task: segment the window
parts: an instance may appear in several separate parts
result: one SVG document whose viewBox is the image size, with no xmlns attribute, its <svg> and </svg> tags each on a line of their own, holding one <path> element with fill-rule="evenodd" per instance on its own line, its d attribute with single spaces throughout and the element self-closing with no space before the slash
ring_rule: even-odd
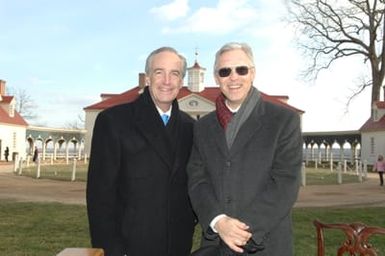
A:
<svg viewBox="0 0 385 256">
<path fill-rule="evenodd" d="M 13 148 L 16 149 L 17 141 L 17 133 L 15 132 L 13 132 Z"/>
<path fill-rule="evenodd" d="M 374 155 L 375 149 L 375 142 L 374 137 L 370 137 L 370 154 L 373 155 Z"/>
</svg>

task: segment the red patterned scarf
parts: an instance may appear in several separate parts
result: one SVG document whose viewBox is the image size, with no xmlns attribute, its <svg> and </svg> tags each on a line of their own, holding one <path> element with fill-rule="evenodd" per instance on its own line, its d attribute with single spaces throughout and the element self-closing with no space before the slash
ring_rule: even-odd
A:
<svg viewBox="0 0 385 256">
<path fill-rule="evenodd" d="M 216 111 L 217 117 L 221 126 L 226 130 L 227 125 L 231 120 L 233 116 L 233 114 L 228 108 L 225 103 L 225 98 L 222 93 L 217 97 L 216 102 Z"/>
</svg>

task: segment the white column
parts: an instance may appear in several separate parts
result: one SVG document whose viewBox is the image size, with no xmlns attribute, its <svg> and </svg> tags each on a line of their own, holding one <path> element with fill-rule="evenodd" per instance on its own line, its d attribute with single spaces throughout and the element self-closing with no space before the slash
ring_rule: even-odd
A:
<svg viewBox="0 0 385 256">
<path fill-rule="evenodd" d="M 71 181 L 75 181 L 76 175 L 76 161 L 77 163 L 76 157 L 74 157 L 73 162 L 72 174 Z"/>
<path fill-rule="evenodd" d="M 306 172 L 305 163 L 302 164 L 301 172 L 301 176 L 302 180 L 301 183 L 303 184 L 301 184 L 304 188 L 306 185 Z"/>
<path fill-rule="evenodd" d="M 36 178 L 38 178 L 39 180 L 41 171 L 41 166 L 40 157 L 37 157 L 37 161 L 36 159 L 37 163 L 37 174 Z"/>
</svg>

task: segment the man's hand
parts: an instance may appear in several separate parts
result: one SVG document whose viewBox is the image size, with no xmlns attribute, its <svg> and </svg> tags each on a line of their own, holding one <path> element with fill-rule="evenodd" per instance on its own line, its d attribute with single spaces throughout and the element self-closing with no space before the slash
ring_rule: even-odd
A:
<svg viewBox="0 0 385 256">
<path fill-rule="evenodd" d="M 251 237 L 252 235 L 248 230 L 249 226 L 242 222 L 237 219 L 226 216 L 217 221 L 215 225 L 215 229 L 217 230 L 220 237 L 233 251 L 241 253 L 243 252 L 242 246 L 244 246 Z"/>
</svg>

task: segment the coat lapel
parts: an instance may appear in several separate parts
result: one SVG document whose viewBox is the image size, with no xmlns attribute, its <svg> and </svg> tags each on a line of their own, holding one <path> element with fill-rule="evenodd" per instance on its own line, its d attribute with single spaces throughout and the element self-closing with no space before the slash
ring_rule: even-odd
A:
<svg viewBox="0 0 385 256">
<path fill-rule="evenodd" d="M 215 114 L 214 118 L 210 119 L 210 122 L 208 128 L 209 135 L 208 137 L 213 139 L 213 140 L 221 153 L 226 156 L 227 154 L 228 156 L 229 152 L 226 141 L 225 132 L 219 123 L 218 119 L 217 118 Z"/>
<path fill-rule="evenodd" d="M 192 129 L 188 127 L 188 123 L 185 123 L 181 121 L 178 115 L 176 122 L 176 134 L 177 132 L 176 142 L 175 159 L 174 161 L 171 175 L 173 176 L 180 167 L 185 161 L 185 157 L 190 149 L 186 144 L 190 144 L 192 143 L 188 141 L 192 135 L 191 130 Z"/>
<path fill-rule="evenodd" d="M 145 91 L 138 100 L 136 107 L 136 114 L 135 116 L 136 120 L 136 124 L 138 131 L 146 140 L 160 157 L 165 164 L 166 164 L 168 169 L 171 169 L 172 165 L 172 159 L 168 141 L 166 136 L 162 121 L 155 107 L 152 102 L 147 89 Z"/>
<path fill-rule="evenodd" d="M 233 155 L 244 148 L 244 147 L 251 139 L 256 133 L 258 133 L 262 126 L 263 122 L 262 123 L 263 117 L 264 109 L 262 100 L 254 109 L 251 113 L 249 117 L 244 123 L 238 132 L 235 139 L 233 144 L 230 150 L 230 154 Z"/>
<path fill-rule="evenodd" d="M 139 131 L 143 137 L 144 137 L 154 150 L 160 157 L 165 164 L 166 164 L 168 168 L 171 168 L 171 157 L 169 153 L 170 149 L 166 146 L 168 145 L 164 134 L 163 135 L 164 131 L 161 131 L 162 127 L 157 126 L 159 127 L 150 126 L 155 124 L 146 121 L 142 119 L 141 120 L 137 122 L 137 124 Z"/>
</svg>

